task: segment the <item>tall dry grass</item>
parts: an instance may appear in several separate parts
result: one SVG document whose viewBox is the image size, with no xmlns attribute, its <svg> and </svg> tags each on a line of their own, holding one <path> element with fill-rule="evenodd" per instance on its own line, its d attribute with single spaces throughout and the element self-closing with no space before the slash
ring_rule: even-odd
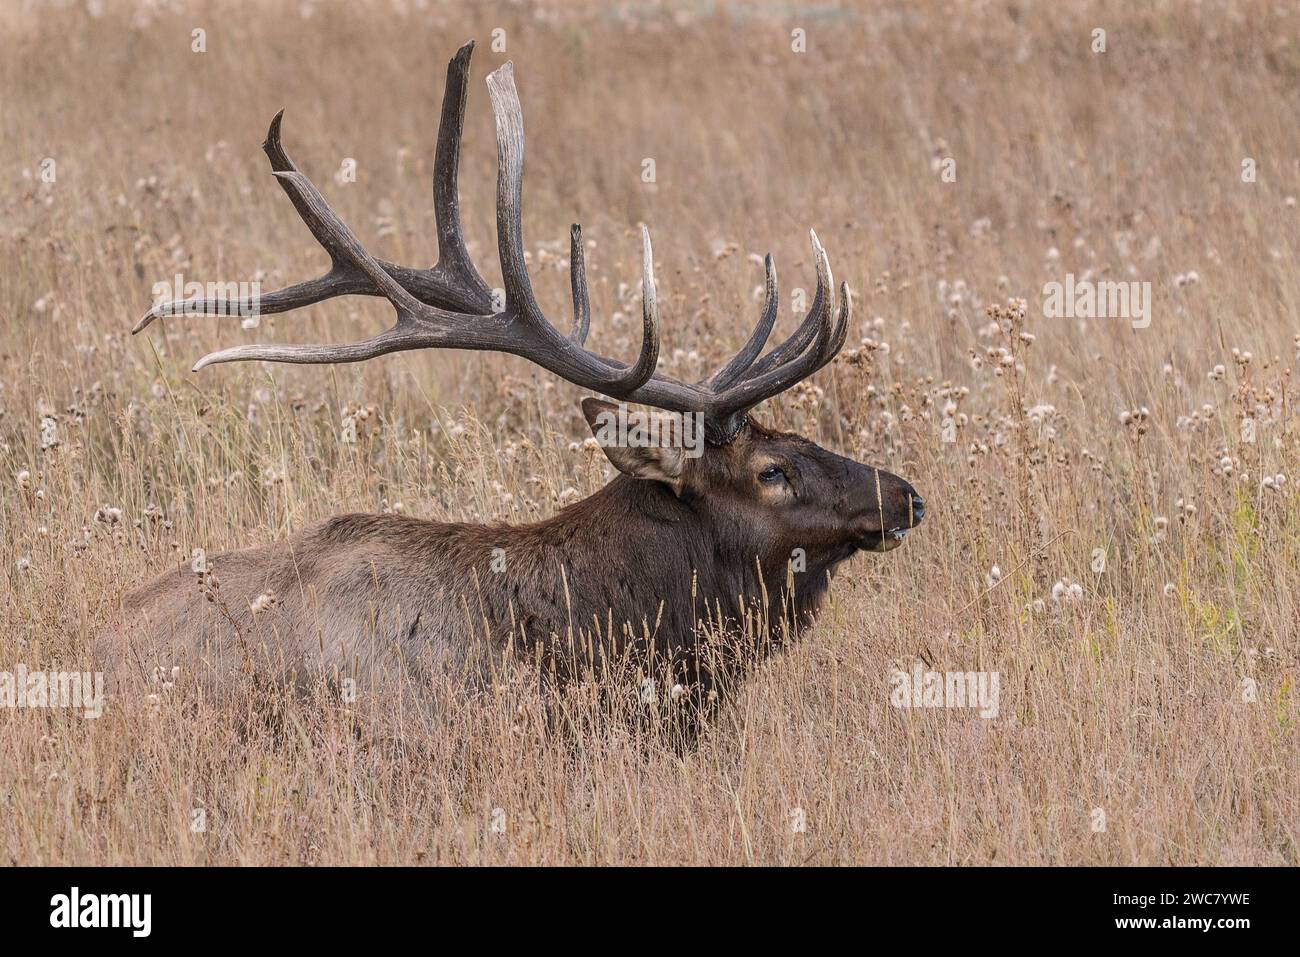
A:
<svg viewBox="0 0 1300 957">
<path fill-rule="evenodd" d="M 660 4 L 105 2 L 7 4 L 0 22 L 0 577 L 5 589 L 0 668 L 95 667 L 89 644 L 127 589 L 191 553 L 265 542 L 339 510 L 397 510 L 432 518 L 533 520 L 604 483 L 605 463 L 582 448 L 576 391 L 518 360 L 473 354 L 405 354 L 346 368 L 225 366 L 190 375 L 192 360 L 218 346 L 256 339 L 339 342 L 379 330 L 392 314 L 374 299 L 338 301 L 240 330 L 238 319 L 172 319 L 130 338 L 158 280 L 262 280 L 267 289 L 318 273 L 323 258 L 272 179 L 258 148 L 271 115 L 286 106 L 286 147 L 377 256 L 424 266 L 434 257 L 428 181 L 444 64 L 464 39 L 479 38 L 460 187 L 473 252 L 493 270 L 494 143 L 482 76 L 508 56 L 515 60 L 529 137 L 524 223 L 541 302 L 567 311 L 566 224 L 586 224 L 598 347 L 627 356 L 637 335 L 637 222 L 655 235 L 668 370 L 683 377 L 734 351 L 756 318 L 757 254 L 773 252 L 787 290 L 813 284 L 805 230 L 814 225 L 861 307 L 844 357 L 760 414 L 912 480 L 930 512 L 902 550 L 852 561 L 815 631 L 740 687 L 701 746 L 684 757 L 611 726 L 552 736 L 505 697 L 433 726 L 397 711 L 383 734 L 337 703 L 280 698 L 233 713 L 187 697 L 185 682 L 112 702 L 98 721 L 60 710 L 0 712 L 0 860 L 22 863 L 486 863 L 1297 864 L 1300 815 L 1297 742 L 1297 388 L 1300 66 L 1296 6 L 1264 3 Z M 920 660 L 937 669 L 998 671 L 1002 713 L 891 708 L 889 670 Z M 1040 290 L 1068 274 L 1152 282 L 1152 325 L 1046 318 Z M 357 183 L 332 181 L 345 157 L 357 160 Z M 337 441 L 346 416 L 360 424 L 355 446 Z M 791 52 L 792 29 L 806 29 L 807 53 Z M 207 53 L 190 52 L 196 27 L 206 29 Z M 1093 29 L 1106 29 L 1107 52 L 1091 52 Z M 487 47 L 500 27 L 508 54 Z"/>
</svg>

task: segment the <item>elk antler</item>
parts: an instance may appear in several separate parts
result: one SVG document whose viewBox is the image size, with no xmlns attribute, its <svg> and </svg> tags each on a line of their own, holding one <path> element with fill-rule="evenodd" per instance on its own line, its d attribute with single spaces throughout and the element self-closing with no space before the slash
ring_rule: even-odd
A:
<svg viewBox="0 0 1300 957">
<path fill-rule="evenodd" d="M 743 427 L 748 409 L 787 389 L 827 364 L 843 345 L 852 308 L 847 284 L 842 284 L 837 318 L 832 323 L 833 289 L 828 259 L 815 234 L 810 234 L 817 268 L 817 291 L 806 317 L 790 337 L 759 359 L 776 320 L 779 296 L 772 257 L 765 257 L 765 301 L 759 321 L 745 346 L 717 373 L 692 385 L 658 373 L 659 327 L 649 232 L 643 227 L 643 335 L 639 356 L 630 365 L 585 349 L 591 318 L 580 226 L 571 227 L 571 277 L 574 325 L 566 337 L 545 318 L 534 296 L 525 261 L 521 217 L 524 138 L 521 110 L 510 61 L 487 77 L 498 143 L 497 238 L 505 295 L 504 309 L 494 311 L 491 292 L 468 255 L 460 223 L 457 179 L 472 42 L 463 46 L 449 64 L 434 165 L 434 201 L 439 253 L 438 265 L 422 271 L 374 259 L 287 155 L 281 141 L 282 112 L 273 119 L 264 148 L 275 175 L 308 228 L 330 257 L 331 267 L 323 276 L 263 295 L 256 303 L 239 301 L 242 312 L 280 313 L 346 294 L 379 295 L 388 299 L 398 315 L 394 326 L 370 339 L 339 345 L 243 345 L 204 355 L 193 369 L 230 361 L 257 360 L 302 363 L 353 362 L 407 349 L 442 348 L 497 351 L 521 356 L 577 385 L 619 399 L 682 413 L 702 413 L 709 442 L 729 443 Z M 184 314 L 226 315 L 232 307 L 230 300 L 199 298 L 154 305 L 132 330 L 139 332 L 160 316 Z"/>
</svg>

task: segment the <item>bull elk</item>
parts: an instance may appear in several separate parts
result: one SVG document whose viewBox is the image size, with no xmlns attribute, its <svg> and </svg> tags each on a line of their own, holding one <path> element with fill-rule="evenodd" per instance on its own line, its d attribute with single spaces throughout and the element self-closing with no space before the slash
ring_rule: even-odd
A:
<svg viewBox="0 0 1300 957">
<path fill-rule="evenodd" d="M 497 237 L 505 297 L 500 310 L 466 248 L 459 217 L 457 178 L 472 42 L 449 63 L 436 150 L 433 182 L 439 259 L 431 269 L 409 268 L 374 259 L 287 155 L 277 114 L 264 145 L 275 176 L 331 263 L 325 275 L 261 296 L 260 312 L 277 314 L 343 295 L 383 296 L 397 312 L 393 326 L 370 339 L 343 345 L 242 345 L 206 355 L 193 369 L 239 360 L 340 364 L 420 348 L 487 350 L 521 356 L 567 381 L 620 402 L 586 397 L 581 409 L 594 431 L 633 402 L 703 423 L 702 453 L 693 456 L 675 440 L 601 445 L 619 474 L 598 492 L 535 524 L 514 527 L 434 522 L 394 515 L 347 514 L 329 519 L 281 543 L 209 556 L 206 576 L 184 565 L 129 594 L 123 608 L 135 620 L 136 662 L 197 665 L 218 676 L 244 665 L 251 652 L 287 675 L 348 675 L 373 684 L 381 674 L 450 672 L 462 688 L 482 687 L 511 660 L 537 661 L 558 682 L 600 672 L 611 660 L 644 655 L 663 663 L 696 701 L 721 678 L 703 652 L 715 635 L 759 619 L 766 648 L 785 642 L 812 620 L 835 568 L 858 552 L 894 549 L 923 516 L 923 500 L 906 480 L 827 451 L 805 438 L 772 430 L 749 417 L 751 408 L 817 372 L 834 358 L 845 340 L 852 310 L 847 283 L 835 294 L 827 256 L 813 233 L 817 289 L 805 319 L 787 339 L 763 354 L 778 313 L 778 279 L 767 256 L 765 299 L 757 325 L 740 351 L 709 378 L 687 383 L 657 372 L 660 337 L 651 246 L 643 228 L 643 340 L 636 360 L 627 364 L 586 349 L 591 316 L 581 230 L 571 227 L 572 329 L 565 335 L 547 320 L 533 294 L 520 230 L 524 138 L 520 105 L 510 62 L 487 76 L 498 144 Z M 136 325 L 137 333 L 161 315 L 226 314 L 231 303 L 213 298 L 157 304 Z M 215 578 L 221 601 L 210 600 Z"/>
</svg>

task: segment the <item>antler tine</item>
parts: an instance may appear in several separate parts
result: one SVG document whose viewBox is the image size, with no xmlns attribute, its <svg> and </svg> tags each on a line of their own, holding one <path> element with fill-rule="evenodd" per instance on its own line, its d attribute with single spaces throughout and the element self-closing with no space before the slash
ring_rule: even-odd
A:
<svg viewBox="0 0 1300 957">
<path fill-rule="evenodd" d="M 483 311 L 490 309 L 491 291 L 475 266 L 467 250 L 461 225 L 459 206 L 458 173 L 468 91 L 469 72 L 474 43 L 470 40 L 460 48 L 448 66 L 435 155 L 433 189 L 439 258 L 433 272 L 453 283 L 461 283 L 469 298 L 483 304 Z"/>
<path fill-rule="evenodd" d="M 139 333 L 158 318 L 177 316 L 271 315 L 295 310 L 332 298 L 349 295 L 377 296 L 381 294 L 364 275 L 350 270 L 331 270 L 324 275 L 256 297 L 183 299 L 160 303 L 150 308 L 131 330 L 133 334 Z M 436 283 L 426 271 L 408 268 L 376 258 L 381 268 L 424 303 L 438 295 Z M 444 300 L 470 312 L 491 312 L 486 301 L 481 308 L 447 288 Z"/>
<path fill-rule="evenodd" d="M 487 80 L 495 122 L 498 149 L 497 222 L 498 249 L 507 305 L 530 322 L 544 321 L 534 295 L 525 260 L 522 232 L 522 186 L 524 155 L 524 133 L 521 107 L 513 76 L 513 63 L 509 61 L 488 75 Z"/>
<path fill-rule="evenodd" d="M 332 272 L 319 277 L 259 296 L 255 300 L 247 297 L 181 299 L 156 304 L 145 313 L 132 329 L 132 334 L 137 334 L 149 326 L 156 318 L 191 315 L 212 316 L 271 314 L 288 311 L 338 295 L 349 294 L 373 294 L 363 279 L 342 277 Z"/>
<path fill-rule="evenodd" d="M 750 338 L 740 352 L 707 382 L 707 386 L 717 393 L 728 388 L 747 372 L 761 352 L 774 326 L 779 307 L 779 291 L 774 263 L 769 253 L 765 258 L 765 294 L 763 310 Z"/>
<path fill-rule="evenodd" d="M 641 229 L 643 252 L 642 287 L 643 309 L 643 342 L 638 360 L 624 372 L 604 384 L 601 388 L 607 394 L 619 398 L 624 398 L 644 385 L 653 375 L 657 366 L 660 341 L 657 307 L 657 295 L 653 271 L 653 255 L 648 229 L 643 225 Z"/>
<path fill-rule="evenodd" d="M 289 182 L 279 176 L 282 172 L 303 175 L 284 149 L 282 139 L 282 124 L 284 112 L 282 108 L 271 122 L 263 148 L 271 164 L 272 171 L 312 235 L 329 256 L 333 267 L 331 272 L 346 270 L 346 259 L 341 256 L 335 238 L 317 212 L 297 193 L 291 188 Z"/>
<path fill-rule="evenodd" d="M 582 242 L 582 232 L 580 224 L 572 224 L 570 233 L 571 243 L 570 266 L 572 293 L 574 313 L 574 326 L 569 337 L 574 343 L 580 346 L 584 345 L 588 335 L 590 326 L 590 314 L 589 295 L 585 263 L 585 253 Z"/>
<path fill-rule="evenodd" d="M 258 360 L 288 363 L 349 363 L 376 357 L 408 347 L 393 327 L 374 337 L 356 342 L 333 345 L 289 345 L 251 344 L 227 348 L 204 356 L 190 370 L 196 372 L 208 366 L 228 362 Z"/>
<path fill-rule="evenodd" d="M 826 350 L 813 372 L 819 370 L 832 361 L 841 350 L 846 340 L 848 327 L 852 317 L 852 303 L 850 290 L 846 281 L 840 281 L 840 301 L 835 329 Z"/>
</svg>

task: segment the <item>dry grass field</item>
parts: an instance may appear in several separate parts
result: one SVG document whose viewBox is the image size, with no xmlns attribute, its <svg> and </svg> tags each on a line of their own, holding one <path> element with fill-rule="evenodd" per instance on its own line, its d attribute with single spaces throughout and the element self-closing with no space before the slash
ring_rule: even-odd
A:
<svg viewBox="0 0 1300 957">
<path fill-rule="evenodd" d="M 177 679 L 115 693 L 98 720 L 69 709 L 0 710 L 0 862 L 26 864 L 1300 864 L 1300 413 L 1300 7 L 1293 3 L 769 2 L 479 3 L 228 0 L 16 1 L 0 10 L 0 666 L 98 671 L 91 645 L 127 590 L 202 549 L 264 544 L 338 511 L 395 511 L 435 519 L 533 521 L 600 487 L 613 472 L 584 441 L 578 391 L 519 359 L 476 353 L 407 353 L 350 366 L 225 365 L 190 373 L 199 355 L 240 341 L 351 341 L 391 324 L 392 310 L 375 298 L 338 300 L 242 329 L 239 318 L 168 318 L 131 337 L 159 281 L 261 281 L 266 291 L 320 273 L 326 261 L 271 176 L 259 144 L 282 106 L 287 150 L 377 257 L 425 267 L 435 258 L 429 182 L 445 65 L 462 41 L 477 38 L 461 177 L 465 231 L 495 284 L 495 143 L 483 76 L 513 59 L 529 135 L 524 230 L 539 300 L 566 321 L 569 222 L 589 236 L 595 345 L 608 355 L 634 356 L 639 338 L 639 223 L 654 231 L 666 372 L 695 377 L 739 348 L 758 315 L 763 253 L 774 254 L 786 291 L 815 282 L 806 231 L 814 226 L 859 306 L 844 354 L 812 380 L 761 407 L 757 416 L 909 479 L 927 498 L 927 519 L 897 551 L 852 559 L 814 630 L 740 684 L 698 746 L 684 753 L 597 717 L 557 735 L 510 688 L 432 724 L 402 710 L 400 692 L 369 709 L 283 696 L 219 706 Z M 937 670 L 998 672 L 1001 712 L 891 707 L 891 672 L 920 663 Z M 1150 282 L 1150 323 L 1048 315 L 1043 286 L 1067 278 Z M 779 335 L 798 322 L 786 299 Z"/>
</svg>

